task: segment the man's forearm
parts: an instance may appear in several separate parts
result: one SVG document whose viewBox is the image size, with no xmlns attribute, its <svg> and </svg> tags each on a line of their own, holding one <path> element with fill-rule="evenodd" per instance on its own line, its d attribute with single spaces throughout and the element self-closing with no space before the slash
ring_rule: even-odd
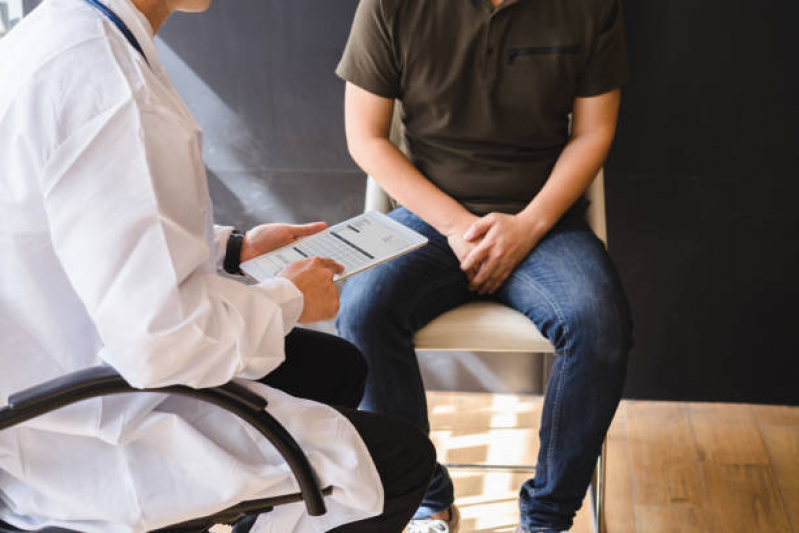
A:
<svg viewBox="0 0 799 533">
<path fill-rule="evenodd" d="M 518 215 L 532 231 L 540 237 L 547 233 L 589 187 L 606 158 L 613 139 L 613 131 L 599 131 L 586 133 L 573 137 L 566 146 L 558 159 L 546 184 L 527 206 Z"/>
<path fill-rule="evenodd" d="M 361 168 L 376 180 L 387 193 L 443 234 L 448 235 L 454 232 L 465 232 L 471 224 L 475 217 L 454 199 L 439 189 L 415 168 L 407 158 L 388 138 L 374 137 L 357 142 L 355 146 L 350 145 L 350 152 Z"/>
<path fill-rule="evenodd" d="M 523 211 L 518 214 L 524 225 L 532 230 L 535 237 L 540 238 L 549 231 L 586 190 L 605 161 L 615 134 L 621 94 L 619 88 L 597 96 L 575 99 L 572 119 L 572 136 L 557 161 L 546 184 Z"/>
</svg>

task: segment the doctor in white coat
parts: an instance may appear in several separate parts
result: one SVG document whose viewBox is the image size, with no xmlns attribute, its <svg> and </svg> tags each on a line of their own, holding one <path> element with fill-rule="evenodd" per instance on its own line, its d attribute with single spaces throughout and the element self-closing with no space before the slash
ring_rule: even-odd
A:
<svg viewBox="0 0 799 533">
<path fill-rule="evenodd" d="M 225 258 L 234 264 L 323 227 L 272 225 L 255 228 L 241 241 L 231 241 L 231 228 L 214 227 L 197 125 L 170 82 L 156 52 L 153 35 L 173 10 L 202 11 L 211 0 L 102 0 L 107 12 L 87 0 L 46 0 L 0 42 L 0 406 L 15 392 L 70 371 L 103 364 L 114 366 L 133 386 L 154 387 L 176 384 L 210 388 L 233 379 L 253 380 L 251 388 L 268 399 L 270 412 L 299 440 L 323 485 L 335 486 L 325 517 L 308 517 L 302 503 L 280 506 L 257 520 L 252 532 L 397 532 L 408 521 L 428 486 L 435 454 L 425 436 L 399 422 L 295 397 L 357 405 L 363 381 L 363 361 L 339 340 L 292 330 L 296 323 L 332 317 L 339 303 L 331 280 L 337 265 L 328 260 L 311 259 L 293 264 L 276 280 L 251 287 L 217 274 Z M 241 501 L 297 491 L 296 484 L 277 452 L 251 429 L 223 411 L 190 399 L 154 394 L 91 399 L 0 433 L 0 520 L 26 530 L 54 526 L 90 533 L 142 532 L 210 514 Z M 332 387 L 340 380 L 345 393 L 318 393 L 303 380 Z M 294 350 L 284 347 L 284 336 L 297 337 Z"/>
</svg>

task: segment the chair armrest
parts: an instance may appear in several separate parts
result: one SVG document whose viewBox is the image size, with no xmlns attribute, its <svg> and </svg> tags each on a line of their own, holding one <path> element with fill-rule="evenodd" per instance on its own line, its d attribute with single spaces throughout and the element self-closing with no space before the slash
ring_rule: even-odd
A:
<svg viewBox="0 0 799 533">
<path fill-rule="evenodd" d="M 94 392 L 101 392 L 121 388 L 129 388 L 134 392 L 141 389 L 133 389 L 114 368 L 106 366 L 100 366 L 80 370 L 48 381 L 11 395 L 8 404 L 12 409 L 19 410 L 40 409 L 53 410 L 75 401 L 73 397 L 88 394 L 95 396 Z M 254 393 L 242 385 L 235 382 L 231 382 L 214 389 L 217 391 L 257 411 L 263 410 L 267 404 L 266 399 Z"/>
<path fill-rule="evenodd" d="M 11 395 L 7 406 L 0 408 L 0 431 L 57 409 L 86 399 L 114 394 L 150 392 L 176 394 L 193 397 L 220 407 L 234 414 L 255 428 L 277 449 L 289 466 L 299 485 L 302 496 L 310 515 L 319 516 L 326 512 L 323 496 L 308 459 L 297 443 L 284 427 L 265 410 L 268 401 L 234 381 L 215 388 L 197 389 L 180 385 L 151 389 L 138 389 L 131 386 L 111 367 L 104 366 L 84 369 L 43 383 Z"/>
</svg>

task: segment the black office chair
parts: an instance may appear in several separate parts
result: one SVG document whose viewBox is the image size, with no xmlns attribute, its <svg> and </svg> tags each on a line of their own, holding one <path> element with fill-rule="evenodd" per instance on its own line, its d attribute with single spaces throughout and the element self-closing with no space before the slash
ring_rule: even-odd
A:
<svg viewBox="0 0 799 533">
<path fill-rule="evenodd" d="M 111 367 L 93 367 L 54 379 L 12 395 L 7 406 L 0 408 L 0 431 L 54 410 L 86 399 L 113 394 L 151 392 L 167 393 L 190 396 L 215 405 L 233 413 L 259 431 L 281 454 L 289 466 L 300 487 L 300 492 L 275 497 L 242 502 L 211 516 L 202 517 L 156 530 L 159 533 L 204 533 L 216 524 L 232 524 L 243 518 L 271 511 L 275 506 L 304 500 L 309 515 L 319 516 L 327 512 L 323 497 L 332 493 L 332 487 L 321 490 L 309 462 L 297 443 L 284 427 L 265 410 L 268 401 L 239 384 L 232 382 L 219 387 L 204 389 L 195 389 L 185 386 L 172 386 L 155 389 L 138 389 L 131 386 Z M 69 529 L 48 527 L 35 533 L 80 533 Z M 27 530 L 21 530 L 0 521 L 0 533 L 19 533 Z"/>
</svg>

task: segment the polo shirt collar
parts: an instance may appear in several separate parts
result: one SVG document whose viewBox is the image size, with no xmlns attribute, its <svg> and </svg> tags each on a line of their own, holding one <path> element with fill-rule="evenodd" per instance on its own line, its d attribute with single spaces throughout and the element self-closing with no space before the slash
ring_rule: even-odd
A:
<svg viewBox="0 0 799 533">
<path fill-rule="evenodd" d="M 487 10 L 491 12 L 495 12 L 500 11 L 522 1 L 523 0 L 503 0 L 499 6 L 495 8 L 491 1 L 492 0 L 475 0 L 480 4 Z"/>
</svg>

